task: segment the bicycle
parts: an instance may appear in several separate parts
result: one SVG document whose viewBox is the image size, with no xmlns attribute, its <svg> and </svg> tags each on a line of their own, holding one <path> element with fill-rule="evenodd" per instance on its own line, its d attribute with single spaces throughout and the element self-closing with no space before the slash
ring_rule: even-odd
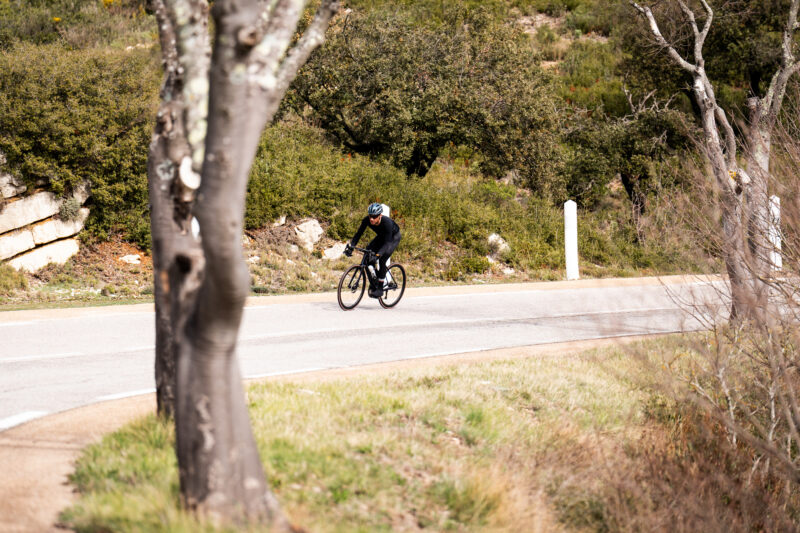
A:
<svg viewBox="0 0 800 533">
<path fill-rule="evenodd" d="M 367 256 L 367 260 L 346 270 L 340 279 L 337 292 L 338 303 L 343 310 L 351 310 L 357 306 L 363 297 L 367 285 L 377 284 L 377 257 L 371 250 L 355 247 L 353 249 Z M 406 282 L 406 274 L 404 268 L 399 263 L 394 263 L 388 266 L 382 294 L 378 299 L 381 306 L 388 309 L 398 304 L 404 293 Z"/>
</svg>

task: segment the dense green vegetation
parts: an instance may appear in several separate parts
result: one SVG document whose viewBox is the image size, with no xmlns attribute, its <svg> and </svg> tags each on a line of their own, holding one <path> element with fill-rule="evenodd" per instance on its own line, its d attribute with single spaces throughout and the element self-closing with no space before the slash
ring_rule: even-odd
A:
<svg viewBox="0 0 800 533">
<path fill-rule="evenodd" d="M 90 235 L 101 238 L 120 231 L 131 241 L 146 245 L 149 241 L 146 164 L 147 150 L 156 108 L 161 75 L 157 50 L 152 47 L 155 28 L 137 1 L 106 2 L 81 0 L 35 1 L 0 0 L 0 105 L 0 151 L 6 155 L 9 167 L 29 184 L 29 190 L 43 186 L 65 197 L 76 186 L 86 181 L 90 182 L 92 214 L 87 224 Z"/>
<path fill-rule="evenodd" d="M 96 236 L 105 237 L 112 228 L 125 227 L 130 238 L 138 242 L 147 242 L 149 230 L 147 219 L 146 147 L 152 130 L 153 114 L 157 102 L 158 72 L 150 51 L 115 51 L 110 49 L 66 50 L 56 44 L 37 45 L 22 43 L 9 50 L 0 50 L 0 148 L 12 167 L 33 188 L 40 182 L 58 194 L 66 194 L 84 181 L 90 182 L 93 214 L 88 227 Z"/>
<path fill-rule="evenodd" d="M 513 245 L 507 264 L 530 273 L 561 268 L 561 201 L 574 198 L 581 207 L 581 257 L 591 275 L 667 272 L 705 268 L 705 259 L 678 237 L 682 231 L 663 208 L 688 180 L 683 161 L 693 157 L 694 117 L 684 78 L 658 55 L 648 51 L 641 26 L 627 4 L 611 0 L 495 0 L 476 2 L 350 0 L 329 31 L 327 43 L 313 55 L 288 94 L 278 123 L 265 133 L 253 170 L 246 219 L 249 230 L 266 226 L 279 215 L 319 217 L 331 238 L 348 237 L 366 202 L 379 199 L 391 205 L 405 226 L 404 254 L 444 266 L 443 279 L 454 261 L 472 265 L 452 272 L 476 270 L 486 251 L 488 233 L 499 232 Z M 156 29 L 141 0 L 0 0 L 0 150 L 7 154 L 9 167 L 28 181 L 64 194 L 83 180 L 93 184 L 88 238 L 116 235 L 145 248 L 149 246 L 145 162 L 161 76 Z M 717 6 L 722 22 L 709 35 L 709 70 L 721 79 L 719 94 L 735 111 L 752 83 L 761 91 L 776 57 L 779 0 L 770 9 L 756 1 Z M 735 9 L 745 9 L 747 17 L 737 18 Z"/>
<path fill-rule="evenodd" d="M 488 254 L 488 234 L 499 233 L 510 243 L 511 251 L 502 258 L 511 266 L 550 279 L 563 267 L 563 214 L 559 207 L 506 183 L 485 179 L 473 163 L 463 158 L 442 157 L 424 177 L 409 180 L 403 171 L 387 163 L 379 164 L 364 156 L 344 154 L 328 143 L 319 129 L 292 123 L 273 126 L 266 131 L 254 166 L 249 189 L 245 224 L 252 229 L 266 226 L 283 214 L 296 218 L 314 215 L 329 222 L 328 236 L 342 240 L 349 239 L 363 216 L 364 206 L 373 201 L 387 202 L 403 228 L 404 240 L 398 251 L 402 261 L 412 261 L 420 270 L 430 271 L 443 255 L 442 242 L 456 246 L 448 258 L 446 278 L 457 279 L 476 270 L 468 265 Z M 589 275 L 631 275 L 637 272 L 663 272 L 700 271 L 707 267 L 700 258 L 688 250 L 686 243 L 659 225 L 668 221 L 653 221 L 646 242 L 637 245 L 635 229 L 627 209 L 609 208 L 583 214 L 579 246 Z M 618 203 L 625 197 L 622 191 L 605 199 Z"/>
<path fill-rule="evenodd" d="M 442 12 L 441 22 L 418 24 L 411 13 L 390 10 L 348 14 L 329 31 L 329 40 L 300 73 L 290 99 L 296 112 L 310 111 L 309 119 L 322 124 L 348 151 L 384 157 L 410 175 L 424 175 L 449 146 L 463 147 L 465 156 L 477 158 L 480 170 L 488 177 L 498 178 L 515 169 L 520 183 L 547 199 L 564 200 L 564 192 L 557 179 L 558 163 L 557 134 L 560 120 L 551 76 L 536 63 L 537 53 L 530 38 L 518 27 L 493 20 L 485 7 L 471 9 L 451 7 Z"/>
</svg>

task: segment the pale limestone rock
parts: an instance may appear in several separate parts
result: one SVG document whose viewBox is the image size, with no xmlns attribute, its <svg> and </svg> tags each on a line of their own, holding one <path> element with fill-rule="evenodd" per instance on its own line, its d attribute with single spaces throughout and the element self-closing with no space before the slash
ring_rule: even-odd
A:
<svg viewBox="0 0 800 533">
<path fill-rule="evenodd" d="M 299 248 L 298 246 L 294 244 L 290 244 L 288 247 L 289 252 L 293 254 L 295 254 L 299 253 Z"/>
<path fill-rule="evenodd" d="M 141 259 L 139 254 L 129 254 L 131 255 L 126 255 L 119 258 L 119 261 L 128 264 L 136 265 L 141 264 Z"/>
<path fill-rule="evenodd" d="M 67 239 L 46 245 L 32 251 L 16 257 L 8 262 L 9 265 L 18 270 L 25 270 L 31 272 L 35 272 L 50 263 L 63 264 L 78 252 L 79 248 L 79 244 L 77 239 Z"/>
<path fill-rule="evenodd" d="M 328 260 L 336 260 L 342 257 L 343 253 L 345 249 L 346 245 L 345 243 L 338 243 L 333 246 L 326 249 L 323 253 L 323 257 Z"/>
<path fill-rule="evenodd" d="M 23 182 L 18 178 L 9 174 L 4 174 L 0 173 L 0 193 L 3 198 L 10 198 L 18 195 L 22 193 L 27 189 Z"/>
<path fill-rule="evenodd" d="M 9 258 L 35 247 L 34 237 L 31 231 L 26 229 L 10 232 L 0 237 L 0 260 Z"/>
<path fill-rule="evenodd" d="M 83 229 L 84 224 L 89 214 L 89 208 L 80 208 L 78 218 L 71 221 L 65 221 L 58 219 L 52 219 L 42 223 L 37 224 L 32 227 L 32 232 L 34 241 L 37 245 L 47 243 L 55 240 L 74 235 Z"/>
<path fill-rule="evenodd" d="M 56 195 L 50 192 L 40 192 L 7 204 L 0 214 L 0 233 L 2 233 L 25 226 L 34 222 L 48 218 L 56 214 L 59 210 L 60 202 Z"/>
<path fill-rule="evenodd" d="M 300 224 L 295 228 L 298 244 L 304 248 L 309 252 L 313 251 L 315 245 L 320 239 L 322 237 L 323 231 L 318 221 L 314 219 L 310 219 Z"/>
<path fill-rule="evenodd" d="M 279 227 L 285 225 L 287 219 L 286 215 L 282 215 L 277 219 L 273 222 L 272 226 L 275 227 Z"/>
<path fill-rule="evenodd" d="M 488 238 L 488 243 L 490 251 L 491 256 L 496 259 L 503 254 L 509 251 L 510 247 L 504 239 L 499 235 L 493 232 Z"/>
<path fill-rule="evenodd" d="M 15 229 L 20 228 L 32 223 L 49 218 L 58 213 L 62 200 L 51 192 L 40 192 L 12 202 L 8 203 L 0 214 L 0 234 Z M 89 198 L 89 187 L 87 183 L 76 188 L 73 197 L 82 204 Z"/>
<path fill-rule="evenodd" d="M 508 267 L 503 269 L 503 273 L 506 275 L 513 275 L 515 272 L 516 271 L 512 268 Z"/>
</svg>

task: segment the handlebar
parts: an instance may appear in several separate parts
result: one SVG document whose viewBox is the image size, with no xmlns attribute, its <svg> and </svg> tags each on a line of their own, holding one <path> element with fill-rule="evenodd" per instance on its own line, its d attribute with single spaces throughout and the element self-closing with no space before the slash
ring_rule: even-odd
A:
<svg viewBox="0 0 800 533">
<path fill-rule="evenodd" d="M 353 250 L 362 253 L 362 254 L 371 256 L 372 259 L 376 259 L 378 258 L 378 254 L 370 250 L 364 248 L 356 247 L 352 247 Z"/>
</svg>

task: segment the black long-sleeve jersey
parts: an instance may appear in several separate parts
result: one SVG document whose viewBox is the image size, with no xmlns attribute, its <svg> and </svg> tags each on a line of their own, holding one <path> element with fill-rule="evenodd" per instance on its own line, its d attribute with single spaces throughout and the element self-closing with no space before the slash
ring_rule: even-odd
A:
<svg viewBox="0 0 800 533">
<path fill-rule="evenodd" d="M 379 224 L 374 226 L 369 223 L 369 216 L 364 217 L 360 225 L 351 242 L 351 246 L 356 246 L 359 240 L 367 227 L 368 227 L 374 231 L 377 237 L 388 243 L 395 240 L 399 240 L 400 234 L 400 229 L 396 222 L 387 216 L 383 215 Z"/>
</svg>

